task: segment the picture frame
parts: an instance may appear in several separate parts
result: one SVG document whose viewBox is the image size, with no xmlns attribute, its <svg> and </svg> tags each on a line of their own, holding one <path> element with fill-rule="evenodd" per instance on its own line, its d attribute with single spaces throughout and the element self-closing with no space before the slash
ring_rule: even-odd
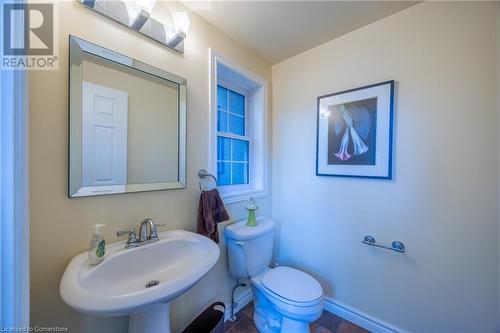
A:
<svg viewBox="0 0 500 333">
<path fill-rule="evenodd" d="M 316 176 L 350 177 L 384 179 L 392 179 L 393 130 L 394 106 L 394 80 L 391 80 L 321 96 L 317 100 Z"/>
</svg>

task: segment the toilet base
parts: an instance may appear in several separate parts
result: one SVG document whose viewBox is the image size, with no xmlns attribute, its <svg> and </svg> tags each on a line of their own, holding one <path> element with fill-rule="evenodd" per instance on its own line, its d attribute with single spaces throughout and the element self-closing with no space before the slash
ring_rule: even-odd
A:
<svg viewBox="0 0 500 333">
<path fill-rule="evenodd" d="M 309 324 L 308 322 L 303 322 L 290 319 L 286 317 L 282 318 L 281 328 L 281 332 L 279 333 L 292 333 L 290 332 L 299 333 L 310 333 L 310 329 Z"/>
<path fill-rule="evenodd" d="M 252 290 L 254 298 L 254 314 L 253 318 L 255 325 L 260 333 L 310 333 L 309 321 L 302 321 L 290 318 L 285 316 L 276 310 L 276 308 L 263 292 L 256 286 L 252 283 Z M 308 318 L 315 320 L 321 313 L 322 310 L 315 316 Z"/>
<path fill-rule="evenodd" d="M 252 286 L 252 290 L 254 298 L 254 313 L 253 317 L 254 323 L 256 327 L 260 333 L 281 333 L 281 324 L 282 316 L 276 311 L 274 309 L 271 304 L 259 290 Z"/>
</svg>

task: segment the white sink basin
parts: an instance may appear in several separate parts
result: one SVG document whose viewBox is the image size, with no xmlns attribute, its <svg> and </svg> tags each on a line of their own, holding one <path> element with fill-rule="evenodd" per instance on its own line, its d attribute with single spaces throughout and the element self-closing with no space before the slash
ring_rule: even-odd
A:
<svg viewBox="0 0 500 333">
<path fill-rule="evenodd" d="M 99 265 L 89 267 L 87 251 L 76 256 L 68 264 L 61 281 L 60 290 L 61 297 L 68 305 L 78 311 L 99 316 L 114 316 L 131 315 L 129 327 L 129 332 L 169 332 L 169 302 L 190 288 L 197 282 L 214 266 L 219 256 L 219 248 L 213 241 L 206 237 L 188 231 L 177 230 L 160 233 L 158 242 L 131 249 L 125 249 L 123 241 L 106 246 L 106 259 Z M 146 284 L 151 281 L 159 281 L 157 285 L 147 288 Z"/>
</svg>

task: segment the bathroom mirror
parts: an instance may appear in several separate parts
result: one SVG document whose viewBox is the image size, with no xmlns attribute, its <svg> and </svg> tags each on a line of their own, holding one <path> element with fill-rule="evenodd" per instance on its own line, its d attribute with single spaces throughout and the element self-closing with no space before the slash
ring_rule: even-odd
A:
<svg viewBox="0 0 500 333">
<path fill-rule="evenodd" d="M 102 47 L 70 35 L 69 93 L 69 197 L 75 197 L 181 188 L 185 188 L 186 110 L 186 80 L 178 76 Z"/>
</svg>

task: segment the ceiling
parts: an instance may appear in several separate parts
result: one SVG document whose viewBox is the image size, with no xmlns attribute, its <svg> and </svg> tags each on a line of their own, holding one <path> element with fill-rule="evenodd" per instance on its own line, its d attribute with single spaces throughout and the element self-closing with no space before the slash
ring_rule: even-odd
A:
<svg viewBox="0 0 500 333">
<path fill-rule="evenodd" d="M 229 36 L 263 57 L 272 64 L 277 63 L 309 49 L 411 6 L 419 2 L 407 1 L 183 1 L 186 6 Z"/>
</svg>

